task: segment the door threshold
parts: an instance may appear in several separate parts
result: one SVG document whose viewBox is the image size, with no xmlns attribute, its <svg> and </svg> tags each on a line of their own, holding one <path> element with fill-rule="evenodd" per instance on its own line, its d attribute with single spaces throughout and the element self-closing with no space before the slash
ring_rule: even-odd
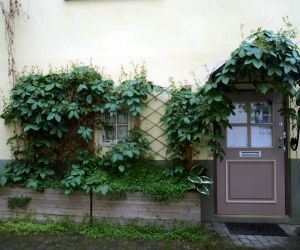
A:
<svg viewBox="0 0 300 250">
<path fill-rule="evenodd" d="M 218 222 L 222 223 L 229 222 L 251 223 L 270 223 L 283 224 L 290 223 L 291 217 L 288 215 L 280 216 L 260 215 L 214 215 L 212 219 L 212 222 Z"/>
<path fill-rule="evenodd" d="M 291 217 L 288 215 L 281 216 L 279 215 L 214 215 L 214 217 L 221 218 L 270 218 L 283 219 L 287 219 Z"/>
</svg>

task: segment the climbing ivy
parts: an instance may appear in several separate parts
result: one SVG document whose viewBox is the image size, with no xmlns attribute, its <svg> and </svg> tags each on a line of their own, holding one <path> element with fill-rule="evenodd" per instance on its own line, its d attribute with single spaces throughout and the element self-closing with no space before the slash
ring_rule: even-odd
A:
<svg viewBox="0 0 300 250">
<path fill-rule="evenodd" d="M 300 126 L 300 119 L 297 110 L 300 103 L 299 85 L 300 73 L 300 59 L 299 48 L 292 40 L 294 32 L 290 30 L 282 30 L 276 33 L 271 31 L 258 29 L 251 34 L 246 40 L 242 42 L 238 48 L 232 52 L 230 59 L 210 75 L 209 79 L 204 86 L 193 91 L 184 87 L 171 90 L 171 97 L 164 115 L 162 121 L 166 129 L 169 150 L 172 154 L 172 158 L 184 158 L 187 168 L 191 168 L 193 164 L 193 154 L 199 145 L 205 146 L 212 155 L 222 159 L 224 156 L 224 151 L 221 146 L 222 134 L 222 128 L 230 127 L 228 119 L 229 115 L 234 113 L 234 108 L 231 101 L 228 96 L 229 93 L 239 93 L 237 83 L 251 83 L 258 93 L 266 94 L 268 92 L 280 93 L 291 101 L 296 103 L 296 105 L 291 105 L 287 102 L 283 103 L 281 112 L 293 122 L 291 124 Z"/>
<path fill-rule="evenodd" d="M 5 175 L 1 176 L 0 181 L 2 185 L 8 182 L 20 183 L 25 181 L 27 186 L 38 189 L 46 179 L 50 179 L 55 177 L 56 172 L 82 173 L 83 169 L 77 170 L 78 155 L 84 150 L 90 154 L 95 154 L 94 136 L 97 129 L 104 128 L 102 118 L 104 113 L 113 116 L 120 111 L 138 118 L 147 99 L 147 94 L 153 91 L 153 84 L 146 79 L 146 72 L 144 68 L 134 74 L 131 79 L 126 79 L 116 86 L 112 80 L 104 78 L 95 68 L 86 66 L 75 66 L 70 69 L 50 73 L 45 75 L 39 72 L 23 75 L 11 92 L 11 99 L 1 116 L 8 123 L 19 124 L 21 130 L 8 141 L 11 147 L 15 159 L 7 167 Z M 113 151 L 106 156 L 112 155 L 114 159 L 110 163 L 113 168 L 117 163 L 122 173 L 129 162 L 124 157 L 116 162 L 114 154 L 117 149 L 126 153 L 129 158 L 138 150 L 141 155 L 147 150 L 146 140 L 140 133 L 137 142 L 129 141 L 123 142 L 113 147 Z M 144 142 L 144 150 L 140 149 L 139 140 Z M 70 183 L 75 183 L 69 178 Z"/>
<path fill-rule="evenodd" d="M 294 127 L 300 126 L 300 122 L 298 113 L 298 109 L 300 97 L 299 91 L 300 69 L 300 58 L 299 49 L 296 43 L 292 40 L 294 32 L 283 30 L 276 33 L 272 31 L 258 29 L 254 32 L 244 41 L 240 45 L 237 49 L 232 52 L 231 58 L 212 74 L 209 80 L 205 85 L 201 93 L 210 105 L 210 111 L 211 115 L 210 124 L 214 124 L 216 129 L 216 134 L 221 134 L 220 129 L 215 125 L 220 124 L 224 127 L 230 127 L 228 120 L 225 115 L 228 117 L 230 113 L 234 114 L 232 103 L 226 96 L 229 93 L 233 93 L 238 92 L 237 84 L 241 82 L 251 83 L 257 92 L 263 94 L 270 92 L 280 93 L 284 96 L 283 100 L 281 113 L 287 117 Z"/>
</svg>

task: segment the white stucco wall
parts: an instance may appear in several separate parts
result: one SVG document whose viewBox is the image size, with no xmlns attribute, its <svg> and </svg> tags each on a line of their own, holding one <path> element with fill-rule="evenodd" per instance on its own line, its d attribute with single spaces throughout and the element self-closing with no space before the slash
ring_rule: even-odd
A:
<svg viewBox="0 0 300 250">
<path fill-rule="evenodd" d="M 203 84 L 208 73 L 203 65 L 207 65 L 210 70 L 227 58 L 232 50 L 236 48 L 242 39 L 239 25 L 244 24 L 244 34 L 248 34 L 250 30 L 260 27 L 277 30 L 282 26 L 282 17 L 288 15 L 291 22 L 300 29 L 300 0 L 254 0 L 250 1 L 236 0 L 109 0 L 22 0 L 22 11 L 29 15 L 29 20 L 24 15 L 18 18 L 16 30 L 16 63 L 19 71 L 26 65 L 36 65 L 45 70 L 51 64 L 59 67 L 67 64 L 71 61 L 77 61 L 85 63 L 92 63 L 102 68 L 117 81 L 122 63 L 129 70 L 131 61 L 136 64 L 145 62 L 148 70 L 149 78 L 158 84 L 167 86 L 169 77 L 173 77 L 178 81 L 193 81 L 192 70 Z M 5 45 L 3 16 L 0 16 L 0 89 L 7 95 L 10 88 L 7 76 L 7 56 Z M 5 127 L 0 119 L 0 159 L 10 158 L 9 149 L 6 145 L 6 140 L 11 134 L 11 130 Z"/>
</svg>

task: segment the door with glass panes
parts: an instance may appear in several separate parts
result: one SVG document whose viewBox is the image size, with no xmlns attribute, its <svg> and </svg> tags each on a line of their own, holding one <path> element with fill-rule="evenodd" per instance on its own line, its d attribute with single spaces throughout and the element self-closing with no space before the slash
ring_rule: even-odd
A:
<svg viewBox="0 0 300 250">
<path fill-rule="evenodd" d="M 225 159 L 217 162 L 217 214 L 224 215 L 246 215 L 269 216 L 284 216 L 286 211 L 285 206 L 285 162 L 284 158 L 285 152 L 285 139 L 284 120 L 279 111 L 282 105 L 282 97 L 278 94 L 271 94 L 263 95 L 250 92 L 246 92 L 235 96 L 231 96 L 235 109 L 235 114 L 229 117 L 229 121 L 232 127 L 223 131 L 225 139 L 222 145 L 226 153 Z"/>
</svg>

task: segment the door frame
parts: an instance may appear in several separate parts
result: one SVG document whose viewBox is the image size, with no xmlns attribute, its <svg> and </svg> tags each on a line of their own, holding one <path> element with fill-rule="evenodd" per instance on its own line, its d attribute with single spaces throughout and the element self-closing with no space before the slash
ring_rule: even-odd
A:
<svg viewBox="0 0 300 250">
<path fill-rule="evenodd" d="M 286 146 L 286 150 L 284 153 L 284 158 L 285 186 L 285 216 L 291 216 L 291 183 L 290 179 L 291 179 L 290 175 L 291 171 L 290 172 L 291 165 L 288 158 L 289 153 L 290 149 L 289 141 L 290 129 L 290 124 L 286 116 L 283 116 L 284 122 L 284 131 L 286 132 L 287 140 Z M 214 154 L 213 165 L 213 181 L 214 179 L 213 188 L 214 192 L 213 193 L 213 203 L 214 201 L 213 210 L 214 208 L 213 214 L 214 216 L 231 218 L 238 217 L 258 217 L 260 218 L 265 216 L 260 216 L 238 215 L 225 215 L 219 214 L 217 213 L 218 209 L 217 198 L 217 187 L 218 183 L 217 176 L 217 159 L 216 154 Z M 256 91 L 252 89 L 243 89 L 239 92 L 241 93 L 245 93 L 249 92 L 253 93 Z M 287 97 L 283 97 L 283 102 L 287 102 L 288 98 Z"/>
</svg>

